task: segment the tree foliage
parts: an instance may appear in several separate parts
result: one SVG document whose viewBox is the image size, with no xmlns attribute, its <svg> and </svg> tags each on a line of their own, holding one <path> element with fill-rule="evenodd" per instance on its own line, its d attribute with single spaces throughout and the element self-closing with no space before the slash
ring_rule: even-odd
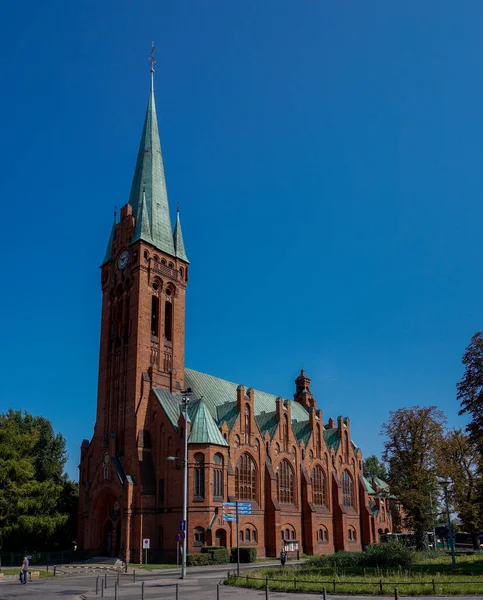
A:
<svg viewBox="0 0 483 600">
<path fill-rule="evenodd" d="M 479 449 L 480 455 L 483 455 L 483 332 L 475 333 L 464 353 L 462 361 L 465 366 L 465 371 L 462 379 L 457 385 L 457 398 L 461 404 L 461 409 L 458 414 L 467 414 L 471 415 L 471 420 L 467 427 L 467 429 L 472 439 L 477 445 Z"/>
<path fill-rule="evenodd" d="M 66 460 L 65 439 L 59 434 L 55 434 L 51 424 L 47 419 L 10 409 L 7 413 L 0 415 L 0 540 L 5 550 L 39 549 L 49 547 L 57 532 L 68 526 L 70 510 L 67 505 L 72 497 L 72 484 L 63 473 Z"/>
<path fill-rule="evenodd" d="M 392 492 L 400 501 L 404 509 L 404 526 L 414 532 L 418 549 L 424 549 L 425 532 L 431 529 L 433 517 L 430 502 L 430 495 L 436 498 L 437 482 L 436 472 L 437 458 L 437 449 L 442 442 L 446 419 L 444 413 L 433 406 L 415 406 L 390 412 L 389 421 L 383 425 L 382 432 L 387 438 L 384 445 L 383 459 L 389 466 L 388 481 Z"/>
<path fill-rule="evenodd" d="M 373 455 L 363 461 L 363 472 L 365 477 L 369 478 L 376 477 L 385 481 L 388 475 L 387 470 L 385 464 L 378 459 L 377 456 Z"/>
<path fill-rule="evenodd" d="M 481 501 L 482 486 L 481 467 L 481 457 L 475 442 L 465 433 L 461 429 L 449 431 L 438 450 L 438 472 L 443 477 L 450 480 L 452 484 L 449 488 L 449 499 L 454 511 L 458 513 L 463 531 L 471 533 L 474 549 L 480 549 L 479 534 L 483 529 L 483 515 Z"/>
</svg>

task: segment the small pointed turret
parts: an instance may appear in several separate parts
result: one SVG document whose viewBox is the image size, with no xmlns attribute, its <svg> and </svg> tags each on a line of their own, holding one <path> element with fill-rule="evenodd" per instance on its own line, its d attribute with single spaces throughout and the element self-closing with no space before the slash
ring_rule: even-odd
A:
<svg viewBox="0 0 483 600">
<path fill-rule="evenodd" d="M 180 259 L 189 263 L 185 250 L 180 221 L 179 211 L 179 207 L 177 207 L 177 214 L 176 223 L 173 235 L 173 240 L 175 252 L 176 257 Z"/>
<path fill-rule="evenodd" d="M 132 243 L 141 239 L 149 243 L 153 244 L 151 233 L 151 229 L 149 217 L 148 212 L 146 205 L 146 199 L 145 190 L 143 190 L 143 196 L 141 204 L 139 206 L 137 214 L 134 235 L 132 241 Z"/>
<path fill-rule="evenodd" d="M 174 257 L 175 253 L 173 240 L 164 170 L 154 97 L 154 69 L 151 68 L 151 87 L 145 119 L 129 200 L 134 216 L 138 214 L 139 208 L 143 200 L 143 188 L 145 192 L 146 211 L 142 210 L 142 213 L 146 212 L 149 221 L 151 237 L 149 241 L 160 250 Z"/>
<path fill-rule="evenodd" d="M 101 265 L 102 266 L 108 262 L 112 260 L 113 256 L 112 255 L 112 247 L 115 236 L 116 228 L 116 215 L 114 212 L 114 219 L 112 227 L 104 258 Z"/>
<path fill-rule="evenodd" d="M 227 442 L 222 435 L 212 416 L 204 403 L 203 399 L 200 399 L 193 409 L 191 415 L 191 428 L 188 440 L 188 443 L 193 444 L 210 444 L 224 446 L 228 446 Z"/>
</svg>

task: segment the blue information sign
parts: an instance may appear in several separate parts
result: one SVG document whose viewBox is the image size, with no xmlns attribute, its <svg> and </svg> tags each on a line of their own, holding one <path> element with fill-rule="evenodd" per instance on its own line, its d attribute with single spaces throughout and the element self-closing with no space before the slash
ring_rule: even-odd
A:
<svg viewBox="0 0 483 600">
<path fill-rule="evenodd" d="M 185 520 L 181 520 L 180 523 L 180 531 L 185 531 L 186 529 L 186 522 Z"/>
<path fill-rule="evenodd" d="M 223 517 L 224 521 L 236 521 L 236 515 L 228 514 L 224 514 Z"/>
</svg>

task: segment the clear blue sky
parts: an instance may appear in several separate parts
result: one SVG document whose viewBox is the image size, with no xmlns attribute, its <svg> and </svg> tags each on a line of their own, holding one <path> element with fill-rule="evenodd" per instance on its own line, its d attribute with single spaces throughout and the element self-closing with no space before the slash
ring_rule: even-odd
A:
<svg viewBox="0 0 483 600">
<path fill-rule="evenodd" d="M 95 416 L 101 295 L 98 270 L 108 238 L 114 205 L 123 206 L 128 199 L 149 88 L 149 52 L 152 38 L 157 48 L 156 97 L 171 209 L 180 201 L 185 244 L 192 264 L 187 303 L 186 363 L 190 367 L 289 398 L 294 392 L 293 382 L 303 361 L 325 419 L 342 414 L 351 417 L 353 437 L 367 456 L 382 451 L 381 425 L 391 409 L 417 404 L 437 404 L 455 425 L 462 425 L 454 388 L 462 373 L 461 356 L 472 334 L 483 327 L 483 270 L 483 3 L 475 1 L 335 2 L 292 0 L 128 1 L 26 2 L 0 4 L 0 186 L 3 252 L 1 293 L 0 412 L 11 406 L 46 416 L 68 440 L 68 472 L 76 477 L 80 442 L 92 435 Z"/>
</svg>

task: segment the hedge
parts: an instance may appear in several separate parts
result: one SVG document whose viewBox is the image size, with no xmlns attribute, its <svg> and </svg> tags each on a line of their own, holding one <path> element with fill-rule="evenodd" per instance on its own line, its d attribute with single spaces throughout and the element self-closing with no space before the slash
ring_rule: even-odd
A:
<svg viewBox="0 0 483 600">
<path fill-rule="evenodd" d="M 256 561 L 257 553 L 257 549 L 252 547 L 240 547 L 240 563 L 250 563 Z M 237 562 L 237 548 L 231 548 L 230 562 Z"/>
<path fill-rule="evenodd" d="M 224 564 L 228 563 L 229 556 L 226 548 L 221 546 L 206 546 L 201 549 L 201 553 L 209 555 L 209 564 Z"/>
<path fill-rule="evenodd" d="M 187 566 L 202 566 L 210 564 L 209 559 L 209 555 L 199 553 L 201 554 L 187 554 L 186 560 Z"/>
</svg>

